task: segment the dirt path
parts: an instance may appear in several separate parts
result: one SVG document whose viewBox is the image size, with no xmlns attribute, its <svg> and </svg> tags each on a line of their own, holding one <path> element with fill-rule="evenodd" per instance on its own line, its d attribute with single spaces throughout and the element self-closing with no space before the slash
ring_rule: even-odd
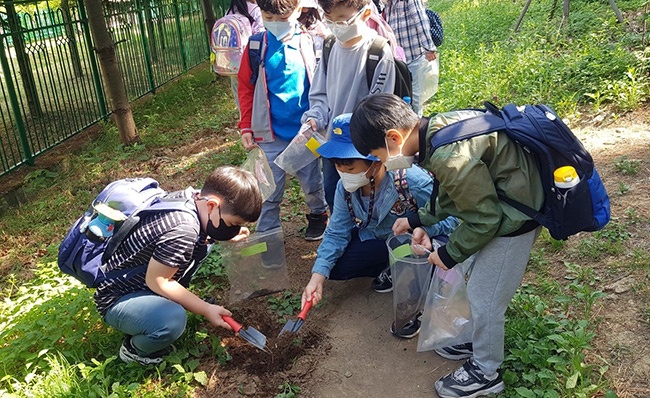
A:
<svg viewBox="0 0 650 398">
<path fill-rule="evenodd" d="M 457 366 L 456 362 L 444 360 L 432 352 L 416 352 L 417 338 L 406 340 L 394 337 L 388 330 L 392 321 L 392 294 L 379 294 L 370 289 L 370 279 L 365 278 L 344 282 L 329 282 L 326 288 L 325 295 L 327 302 L 319 311 L 319 316 L 322 320 L 322 329 L 329 337 L 333 347 L 328 355 L 321 360 L 312 374 L 313 385 L 307 385 L 304 391 L 315 397 L 324 398 L 355 397 L 396 397 L 402 394 L 412 398 L 429 397 L 433 394 L 433 382 Z"/>
</svg>

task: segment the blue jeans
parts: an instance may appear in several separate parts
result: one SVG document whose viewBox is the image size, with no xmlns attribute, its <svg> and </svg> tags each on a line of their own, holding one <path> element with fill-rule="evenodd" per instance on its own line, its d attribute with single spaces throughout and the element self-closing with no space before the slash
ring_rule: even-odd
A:
<svg viewBox="0 0 650 398">
<path fill-rule="evenodd" d="M 358 236 L 358 231 L 355 227 L 352 232 L 352 238 L 342 256 L 337 260 L 336 264 L 330 273 L 329 280 L 346 280 L 359 277 L 376 277 L 385 269 L 389 266 L 389 255 L 385 240 L 372 239 L 362 242 Z"/>
<path fill-rule="evenodd" d="M 276 137 L 275 142 L 265 143 L 260 143 L 259 146 L 264 152 L 273 173 L 276 189 L 262 205 L 261 213 L 257 224 L 256 231 L 261 232 L 267 231 L 281 226 L 280 217 L 280 205 L 284 195 L 286 180 L 286 172 L 276 165 L 274 161 L 284 149 L 288 146 L 289 142 Z M 306 204 L 311 214 L 321 214 L 327 211 L 323 187 L 323 176 L 321 172 L 319 159 L 316 159 L 304 167 L 297 172 L 296 176 L 300 184 L 305 197 Z"/>
<path fill-rule="evenodd" d="M 333 162 L 328 159 L 322 158 L 322 163 L 323 183 L 325 194 L 325 198 L 330 210 L 330 213 L 332 213 L 334 204 L 334 198 L 338 181 L 339 181 L 340 177 Z"/>
<path fill-rule="evenodd" d="M 128 335 L 132 336 L 131 345 L 142 355 L 147 355 L 166 348 L 176 341 L 184 332 L 186 325 L 187 317 L 186 310 L 179 304 L 147 290 L 131 293 L 124 296 L 105 313 L 104 320 L 107 324 Z"/>
</svg>

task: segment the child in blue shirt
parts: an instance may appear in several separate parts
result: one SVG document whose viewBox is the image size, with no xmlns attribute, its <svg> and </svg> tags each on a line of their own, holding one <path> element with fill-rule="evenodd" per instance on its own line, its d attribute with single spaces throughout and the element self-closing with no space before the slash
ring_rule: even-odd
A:
<svg viewBox="0 0 650 398">
<path fill-rule="evenodd" d="M 385 240 L 393 234 L 392 228 L 397 219 L 417 213 L 417 209 L 430 201 L 433 184 L 432 177 L 424 170 L 416 167 L 406 170 L 387 171 L 377 157 L 361 155 L 354 147 L 350 138 L 349 122 L 351 114 L 347 113 L 334 118 L 331 139 L 316 150 L 323 156 L 333 162 L 340 176 L 336 189 L 332 214 L 322 242 L 318 249 L 310 280 L 303 292 L 303 303 L 311 298 L 315 304 L 322 299 L 323 287 L 326 279 L 343 280 L 359 277 L 376 277 L 371 287 L 379 292 L 392 292 L 392 283 L 388 269 L 389 255 Z M 458 220 L 452 217 L 426 228 L 429 236 L 448 235 L 458 224 Z"/>
<path fill-rule="evenodd" d="M 296 135 L 301 127 L 300 117 L 309 107 L 308 97 L 311 79 L 315 66 L 315 56 L 311 36 L 300 29 L 298 20 L 301 10 L 298 0 L 259 0 L 263 23 L 267 31 L 251 38 L 243 56 L 238 76 L 241 113 L 240 124 L 242 145 L 249 151 L 258 145 L 265 153 L 273 173 L 276 189 L 263 204 L 256 231 L 261 232 L 280 227 L 280 207 L 285 187 L 286 173 L 273 162 Z M 307 216 L 308 224 L 305 234 L 305 240 L 321 240 L 326 227 L 327 217 L 320 162 L 315 159 L 311 163 L 297 172 L 296 176 L 300 183 L 310 212 Z M 251 62 L 250 49 L 257 50 L 262 62 Z"/>
</svg>

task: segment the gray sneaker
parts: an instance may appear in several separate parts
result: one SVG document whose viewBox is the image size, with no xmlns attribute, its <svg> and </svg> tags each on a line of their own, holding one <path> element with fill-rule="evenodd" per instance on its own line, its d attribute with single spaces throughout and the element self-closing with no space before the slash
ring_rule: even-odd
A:
<svg viewBox="0 0 650 398">
<path fill-rule="evenodd" d="M 163 362 L 163 355 L 167 354 L 171 350 L 163 350 L 153 353 L 148 356 L 142 355 L 138 353 L 131 343 L 131 336 L 125 336 L 123 343 L 119 351 L 119 358 L 126 363 L 136 362 L 142 365 L 155 365 L 159 364 Z"/>
<path fill-rule="evenodd" d="M 498 393 L 504 390 L 505 386 L 501 376 L 498 372 L 491 377 L 487 377 L 475 363 L 470 358 L 462 367 L 438 380 L 435 384 L 435 388 L 440 398 L 475 398 L 494 393 Z"/>
</svg>

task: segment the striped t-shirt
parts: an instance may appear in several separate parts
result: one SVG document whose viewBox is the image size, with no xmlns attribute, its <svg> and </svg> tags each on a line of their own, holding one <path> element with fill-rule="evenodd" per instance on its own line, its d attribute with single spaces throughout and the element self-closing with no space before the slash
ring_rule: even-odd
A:
<svg viewBox="0 0 650 398">
<path fill-rule="evenodd" d="M 172 279 L 178 280 L 197 263 L 205 257 L 207 250 L 206 246 L 198 244 L 200 227 L 197 215 L 182 211 L 170 211 L 150 215 L 142 219 L 139 225 L 120 245 L 117 250 L 109 259 L 106 264 L 106 272 L 121 269 L 132 269 L 143 265 L 147 265 L 152 257 L 163 264 L 178 269 Z M 103 317 L 107 310 L 126 294 L 149 289 L 146 284 L 144 271 L 133 275 L 107 280 L 100 284 L 95 293 L 94 297 L 98 311 Z"/>
</svg>

